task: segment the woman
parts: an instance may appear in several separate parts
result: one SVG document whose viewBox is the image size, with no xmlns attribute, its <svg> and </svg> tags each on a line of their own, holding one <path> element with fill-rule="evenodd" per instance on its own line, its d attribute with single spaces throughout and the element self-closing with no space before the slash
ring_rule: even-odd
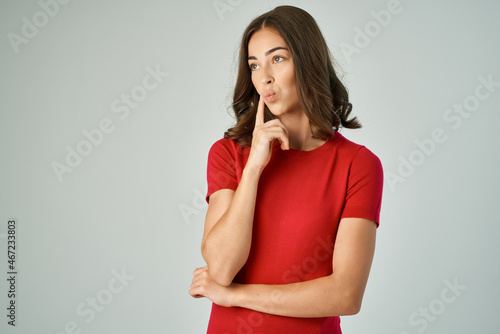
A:
<svg viewBox="0 0 500 334">
<path fill-rule="evenodd" d="M 238 78 L 235 89 L 233 106 L 238 123 L 212 146 L 209 153 L 207 173 L 208 189 L 206 199 L 209 204 L 202 243 L 202 254 L 208 266 L 196 269 L 189 293 L 195 298 L 206 297 L 213 302 L 207 333 L 341 333 L 339 316 L 355 314 L 359 312 L 374 253 L 376 230 L 378 226 L 382 193 L 383 173 L 381 160 L 364 146 L 351 142 L 337 131 L 339 127 L 361 128 L 356 118 L 348 120 L 351 109 L 346 89 L 335 74 L 327 45 L 315 21 L 307 12 L 293 6 L 281 6 L 254 19 L 244 32 L 240 50 Z"/>
</svg>

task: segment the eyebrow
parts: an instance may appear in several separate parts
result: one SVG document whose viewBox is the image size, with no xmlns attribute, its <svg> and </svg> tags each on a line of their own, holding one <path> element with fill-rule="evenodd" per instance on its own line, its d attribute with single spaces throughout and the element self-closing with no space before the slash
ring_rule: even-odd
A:
<svg viewBox="0 0 500 334">
<path fill-rule="evenodd" d="M 278 50 L 283 50 L 290 51 L 285 47 L 278 46 L 278 47 L 273 48 L 265 52 L 265 56 L 267 56 L 272 53 Z M 249 60 L 257 60 L 257 58 L 253 56 L 250 56 L 246 59 Z"/>
</svg>

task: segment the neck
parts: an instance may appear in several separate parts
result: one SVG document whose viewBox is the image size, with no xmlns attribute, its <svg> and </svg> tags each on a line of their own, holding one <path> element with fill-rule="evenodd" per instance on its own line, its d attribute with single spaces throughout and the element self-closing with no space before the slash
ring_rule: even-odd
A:
<svg viewBox="0 0 500 334">
<path fill-rule="evenodd" d="M 309 123 L 309 120 L 304 111 L 301 110 L 294 113 L 288 113 L 279 117 L 280 120 L 288 130 L 290 147 L 292 149 L 305 151 L 309 151 L 314 149 L 322 145 L 325 141 L 317 138 L 313 138 Z"/>
</svg>

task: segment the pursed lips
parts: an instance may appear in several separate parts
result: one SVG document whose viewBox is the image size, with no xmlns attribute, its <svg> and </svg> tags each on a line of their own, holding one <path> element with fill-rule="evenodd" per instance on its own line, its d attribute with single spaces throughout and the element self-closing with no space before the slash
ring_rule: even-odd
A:
<svg viewBox="0 0 500 334">
<path fill-rule="evenodd" d="M 263 95 L 266 101 L 269 102 L 273 102 L 275 100 L 276 96 L 276 92 L 272 90 L 266 90 Z"/>
</svg>

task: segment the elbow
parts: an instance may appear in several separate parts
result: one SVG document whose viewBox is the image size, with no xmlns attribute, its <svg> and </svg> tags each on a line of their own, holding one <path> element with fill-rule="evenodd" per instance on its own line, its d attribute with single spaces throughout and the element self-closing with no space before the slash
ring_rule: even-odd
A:
<svg viewBox="0 0 500 334">
<path fill-rule="evenodd" d="M 360 297 L 359 293 L 351 293 L 353 294 L 348 294 L 344 300 L 343 310 L 342 315 L 355 315 L 359 313 L 361 309 L 362 301 L 362 294 Z"/>
<path fill-rule="evenodd" d="M 229 286 L 232 282 L 234 278 L 229 274 L 225 273 L 222 269 L 223 268 L 217 268 L 217 266 L 212 266 L 208 265 L 208 271 L 211 278 L 217 283 L 223 286 Z"/>
<path fill-rule="evenodd" d="M 346 304 L 344 310 L 343 315 L 355 315 L 359 313 L 361 309 L 361 302 L 355 301 L 353 301 Z"/>
<path fill-rule="evenodd" d="M 202 247 L 202 255 L 205 260 L 207 264 L 209 276 L 217 283 L 223 286 L 229 286 L 234 278 L 235 275 L 231 275 L 224 266 L 222 266 L 214 260 L 214 262 L 211 257 L 206 256 L 204 247 Z"/>
<path fill-rule="evenodd" d="M 236 264 L 232 265 L 227 263 L 229 262 L 218 258 L 208 254 L 211 252 L 207 251 L 207 247 L 204 243 L 202 246 L 202 255 L 208 267 L 208 271 L 211 278 L 217 283 L 223 286 L 228 286 L 232 283 L 234 278 L 243 265 Z"/>
</svg>

